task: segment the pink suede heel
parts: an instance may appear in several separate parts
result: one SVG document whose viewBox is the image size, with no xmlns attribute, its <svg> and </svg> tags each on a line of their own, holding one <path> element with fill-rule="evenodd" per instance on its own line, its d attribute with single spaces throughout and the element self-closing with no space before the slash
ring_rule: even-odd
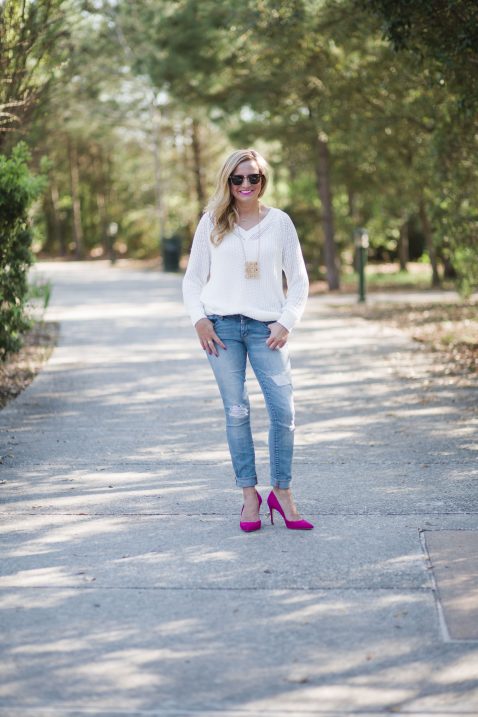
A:
<svg viewBox="0 0 478 717">
<path fill-rule="evenodd" d="M 258 531 L 261 527 L 261 521 L 260 519 L 257 521 L 240 521 L 240 527 L 243 531 L 248 532 Z M 256 489 L 256 493 L 258 498 L 259 510 L 262 503 L 262 499 L 260 494 L 259 494 Z M 243 512 L 244 504 L 241 511 L 241 518 Z"/>
<path fill-rule="evenodd" d="M 267 499 L 267 503 L 269 507 L 270 511 L 271 523 L 274 524 L 273 515 L 273 511 L 276 510 L 280 513 L 283 518 L 288 529 L 301 530 L 309 530 L 315 527 L 311 523 L 303 519 L 291 521 L 286 518 L 283 510 L 274 492 L 271 491 Z"/>
</svg>

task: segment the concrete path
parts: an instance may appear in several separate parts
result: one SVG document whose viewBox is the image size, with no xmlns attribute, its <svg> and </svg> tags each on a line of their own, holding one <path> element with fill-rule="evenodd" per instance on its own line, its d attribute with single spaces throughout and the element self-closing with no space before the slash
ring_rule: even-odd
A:
<svg viewBox="0 0 478 717">
<path fill-rule="evenodd" d="M 279 523 L 247 536 L 238 529 L 241 498 L 234 485 L 225 443 L 221 403 L 208 366 L 180 302 L 180 276 L 111 268 L 102 264 L 43 264 L 36 270 L 52 279 L 55 288 L 48 318 L 61 321 L 61 340 L 48 364 L 32 385 L 0 414 L 2 569 L 0 580 L 1 660 L 0 711 L 1 717 L 152 716 L 156 717 L 362 715 L 476 715 L 478 711 L 478 635 L 470 618 L 477 606 L 475 581 L 459 583 L 464 571 L 453 570 L 452 589 L 466 602 L 457 603 L 440 581 L 448 560 L 461 559 L 439 535 L 467 536 L 467 548 L 478 534 L 476 391 L 430 379 L 427 354 L 397 331 L 335 312 L 324 298 L 311 298 L 305 319 L 291 339 L 297 404 L 296 499 L 303 513 L 317 525 L 311 533 L 293 533 Z M 257 388 L 251 378 L 252 410 L 259 460 L 262 495 L 267 497 L 267 421 Z M 453 617 L 462 610 L 456 634 Z"/>
</svg>

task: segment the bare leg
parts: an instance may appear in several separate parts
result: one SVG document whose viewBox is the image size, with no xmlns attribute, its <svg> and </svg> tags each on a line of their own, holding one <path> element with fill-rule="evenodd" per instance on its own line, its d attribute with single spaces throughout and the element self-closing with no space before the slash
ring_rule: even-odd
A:
<svg viewBox="0 0 478 717">
<path fill-rule="evenodd" d="M 257 494 L 255 487 L 243 487 L 244 508 L 242 514 L 241 520 L 248 522 L 253 522 L 259 520 L 259 508 Z"/>
<path fill-rule="evenodd" d="M 301 519 L 301 515 L 298 513 L 290 488 L 284 489 L 274 487 L 273 491 L 277 498 L 284 512 L 287 519 L 293 521 Z"/>
</svg>

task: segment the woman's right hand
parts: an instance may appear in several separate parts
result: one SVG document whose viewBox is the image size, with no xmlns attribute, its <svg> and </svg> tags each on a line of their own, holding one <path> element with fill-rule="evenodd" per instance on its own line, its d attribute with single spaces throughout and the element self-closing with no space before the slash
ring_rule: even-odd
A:
<svg viewBox="0 0 478 717">
<path fill-rule="evenodd" d="M 224 344 L 215 332 L 213 323 L 208 318 L 202 318 L 194 325 L 199 338 L 202 348 L 208 352 L 208 354 L 218 356 L 216 344 L 220 346 L 225 350 L 227 350 Z"/>
</svg>

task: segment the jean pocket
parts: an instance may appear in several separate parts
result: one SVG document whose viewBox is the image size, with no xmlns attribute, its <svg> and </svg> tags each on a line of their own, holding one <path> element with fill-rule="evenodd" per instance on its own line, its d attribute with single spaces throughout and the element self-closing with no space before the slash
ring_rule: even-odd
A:
<svg viewBox="0 0 478 717">
<path fill-rule="evenodd" d="M 217 320 L 222 318 L 221 316 L 214 314 L 209 314 L 211 315 L 206 315 L 206 318 L 213 322 Z"/>
</svg>

